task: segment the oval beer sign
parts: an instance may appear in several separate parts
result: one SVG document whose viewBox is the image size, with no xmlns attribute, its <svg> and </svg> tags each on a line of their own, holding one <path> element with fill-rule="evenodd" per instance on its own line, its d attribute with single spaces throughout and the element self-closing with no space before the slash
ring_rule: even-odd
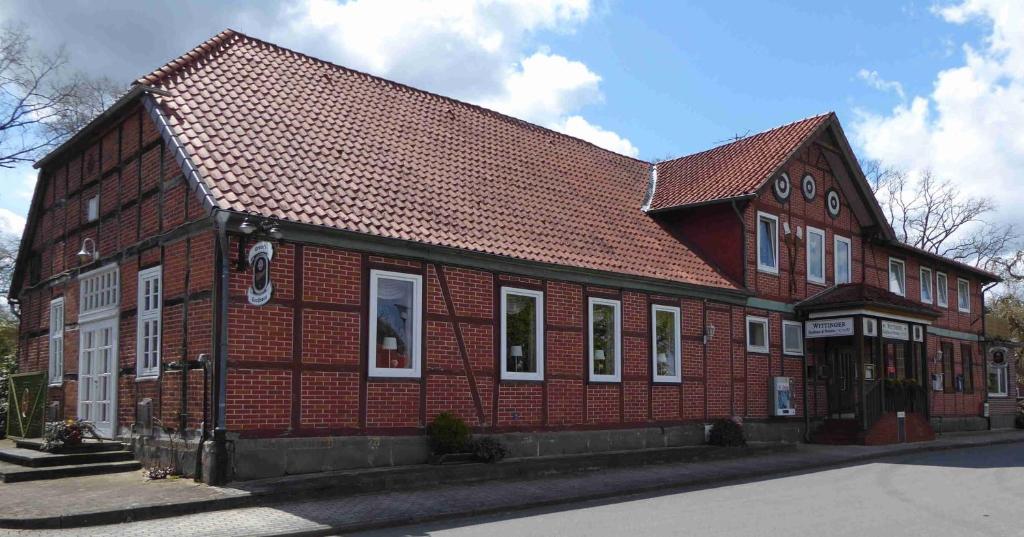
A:
<svg viewBox="0 0 1024 537">
<path fill-rule="evenodd" d="M 273 289 L 270 272 L 270 262 L 273 256 L 273 247 L 271 243 L 266 241 L 262 241 L 253 245 L 248 254 L 248 261 L 253 273 L 252 285 L 247 291 L 248 302 L 253 305 L 260 306 L 266 304 L 272 295 Z"/>
</svg>

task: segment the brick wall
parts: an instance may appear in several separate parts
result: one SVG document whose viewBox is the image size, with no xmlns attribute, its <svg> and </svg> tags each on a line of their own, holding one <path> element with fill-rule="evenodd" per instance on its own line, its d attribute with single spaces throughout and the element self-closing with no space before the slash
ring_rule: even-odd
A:
<svg viewBox="0 0 1024 537">
<path fill-rule="evenodd" d="M 38 186 L 40 198 L 31 215 L 35 224 L 27 243 L 31 245 L 30 257 L 39 258 L 40 272 L 24 282 L 20 296 L 23 313 L 20 326 L 19 364 L 22 371 L 47 371 L 48 359 L 49 301 L 60 296 L 65 298 L 64 380 L 61 386 L 49 389 L 49 400 L 61 402 L 65 417 L 76 416 L 79 336 L 77 274 L 113 262 L 118 264 L 120 281 L 118 419 L 122 431 L 135 422 L 136 402 L 148 397 L 153 401 L 154 414 L 169 430 L 177 430 L 182 412 L 188 413 L 188 428 L 199 428 L 202 417 L 202 373 L 194 370 L 185 384 L 180 371 L 164 371 L 158 380 L 135 381 L 137 271 L 157 265 L 163 266 L 162 360 L 165 364 L 212 351 L 213 233 L 204 227 L 183 227 L 205 216 L 197 197 L 192 193 L 145 111 L 139 107 L 123 114 L 102 133 L 43 168 Z M 86 236 L 96 241 L 101 263 L 82 265 L 76 256 Z M 99 218 L 91 223 L 85 219 L 86 199 L 99 194 Z M 182 390 L 187 383 L 188 400 L 182 409 Z M 71 278 L 58 279 L 64 273 Z"/>
</svg>

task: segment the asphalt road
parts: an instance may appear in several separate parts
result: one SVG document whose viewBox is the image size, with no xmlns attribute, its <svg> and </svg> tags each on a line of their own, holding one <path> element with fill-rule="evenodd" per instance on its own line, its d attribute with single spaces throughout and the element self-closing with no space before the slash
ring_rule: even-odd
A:
<svg viewBox="0 0 1024 537">
<path fill-rule="evenodd" d="M 854 536 L 986 536 L 1024 536 L 1024 444 L 1008 444 L 985 447 L 915 454 L 881 462 L 701 490 L 679 491 L 661 495 L 645 495 L 448 521 L 361 533 L 358 537 L 409 536 L 453 537 L 472 536 L 739 536 L 833 537 Z"/>
</svg>

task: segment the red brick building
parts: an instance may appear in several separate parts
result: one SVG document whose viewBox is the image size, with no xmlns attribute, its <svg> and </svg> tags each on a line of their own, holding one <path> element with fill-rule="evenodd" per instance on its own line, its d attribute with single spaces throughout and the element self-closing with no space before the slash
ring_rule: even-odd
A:
<svg viewBox="0 0 1024 537">
<path fill-rule="evenodd" d="M 189 474 L 200 459 L 206 479 L 246 478 L 344 468 L 417 463 L 427 458 L 422 428 L 440 412 L 454 412 L 479 432 L 499 436 L 519 456 L 701 443 L 705 424 L 719 417 L 741 417 L 753 439 L 888 442 L 925 438 L 939 430 L 987 427 L 982 289 L 996 276 L 898 243 L 876 204 L 834 113 L 812 117 L 697 154 L 655 164 L 618 155 L 577 139 L 461 102 L 340 67 L 227 30 L 137 82 L 129 94 L 37 165 L 40 173 L 11 293 L 21 312 L 21 370 L 49 371 L 51 414 L 93 420 L 104 434 L 131 439 L 140 458 L 171 458 Z"/>
</svg>

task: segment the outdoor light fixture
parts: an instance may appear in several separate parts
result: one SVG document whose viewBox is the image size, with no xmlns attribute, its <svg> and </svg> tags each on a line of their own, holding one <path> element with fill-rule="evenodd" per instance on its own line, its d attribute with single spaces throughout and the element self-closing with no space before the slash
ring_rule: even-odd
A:
<svg viewBox="0 0 1024 537">
<path fill-rule="evenodd" d="M 277 239 L 281 239 L 283 235 L 279 228 L 276 224 L 272 224 L 267 230 L 267 232 L 272 238 Z"/>
<path fill-rule="evenodd" d="M 705 328 L 703 338 L 703 342 L 706 346 L 709 342 L 714 336 L 715 332 L 715 326 L 709 323 Z"/>
<path fill-rule="evenodd" d="M 239 226 L 239 231 L 246 235 L 249 235 L 256 231 L 256 226 L 247 218 L 242 221 L 242 222 Z"/>
<path fill-rule="evenodd" d="M 92 238 L 86 237 L 83 241 L 81 249 L 77 254 L 80 263 L 86 263 L 97 260 L 99 256 L 95 242 Z"/>
</svg>

